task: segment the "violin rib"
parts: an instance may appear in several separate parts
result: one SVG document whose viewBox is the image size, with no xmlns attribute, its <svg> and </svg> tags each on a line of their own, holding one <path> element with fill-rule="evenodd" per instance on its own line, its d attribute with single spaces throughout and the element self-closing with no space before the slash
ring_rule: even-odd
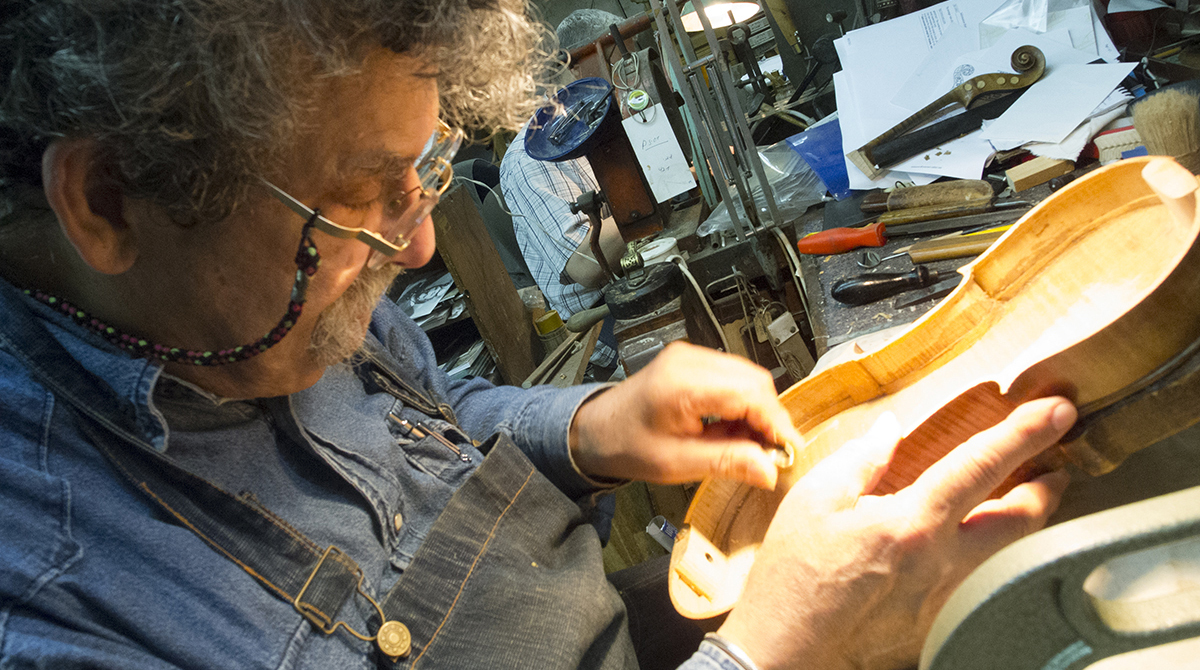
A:
<svg viewBox="0 0 1200 670">
<path fill-rule="evenodd" d="M 1200 222 L 1196 209 L 1196 178 L 1168 158 L 1152 157 L 1121 161 L 1081 177 L 1027 213 L 990 250 L 962 269 L 963 281 L 953 293 L 889 344 L 805 378 L 780 396 L 805 440 L 792 467 L 782 473 L 778 492 L 769 492 L 723 480 L 705 480 L 695 495 L 671 558 L 670 589 L 676 608 L 687 617 L 708 618 L 730 610 L 740 594 L 756 550 L 784 492 L 819 461 L 850 439 L 861 437 L 884 413 L 897 417 L 905 437 L 877 492 L 898 491 L 967 437 L 1004 419 L 1020 402 L 1050 394 L 1065 394 L 1082 407 L 1105 398 L 1153 373 L 1200 338 Z M 1010 484 L 1071 458 L 1082 465 L 1098 459 L 1085 444 L 1075 443 L 1066 449 L 1056 448 L 1022 470 Z"/>
</svg>

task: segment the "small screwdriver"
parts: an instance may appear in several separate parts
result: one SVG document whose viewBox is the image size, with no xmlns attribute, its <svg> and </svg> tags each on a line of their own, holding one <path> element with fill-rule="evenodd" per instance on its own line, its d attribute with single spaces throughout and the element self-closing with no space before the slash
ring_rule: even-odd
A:
<svg viewBox="0 0 1200 670">
<path fill-rule="evenodd" d="M 840 280 L 833 285 L 830 293 L 834 299 L 848 305 L 863 305 L 894 296 L 903 292 L 926 287 L 937 283 L 945 275 L 918 264 L 913 270 L 903 273 L 873 273 L 854 276 Z"/>
</svg>

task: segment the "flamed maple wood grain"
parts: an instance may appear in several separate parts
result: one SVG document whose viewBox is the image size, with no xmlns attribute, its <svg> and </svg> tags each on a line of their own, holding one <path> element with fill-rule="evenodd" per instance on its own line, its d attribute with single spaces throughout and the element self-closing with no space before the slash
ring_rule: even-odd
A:
<svg viewBox="0 0 1200 670">
<path fill-rule="evenodd" d="M 993 248 L 963 269 L 964 279 L 956 291 L 887 346 L 832 367 L 793 386 L 780 396 L 805 440 L 776 493 L 710 478 L 698 489 L 671 557 L 670 592 L 677 609 L 687 617 L 706 618 L 728 611 L 738 599 L 754 556 L 784 492 L 816 463 L 849 440 L 862 436 L 885 412 L 898 418 L 904 437 L 892 465 L 876 492 L 896 491 L 911 482 L 933 462 L 978 431 L 1000 422 L 1020 401 L 1059 392 L 1082 404 L 1101 398 L 1140 379 L 1200 337 L 1200 222 L 1196 209 L 1196 178 L 1168 159 L 1154 157 L 1121 161 L 1080 178 L 1030 211 Z M 1058 465 L 1066 454 L 1060 448 L 1044 456 L 1049 466 Z M 1027 477 L 1040 466 L 1030 464 L 1018 476 Z"/>
</svg>

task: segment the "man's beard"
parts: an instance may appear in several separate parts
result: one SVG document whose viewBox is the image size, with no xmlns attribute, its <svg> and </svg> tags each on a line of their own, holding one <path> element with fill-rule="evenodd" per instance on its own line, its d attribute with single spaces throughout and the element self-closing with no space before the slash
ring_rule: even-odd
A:
<svg viewBox="0 0 1200 670">
<path fill-rule="evenodd" d="M 388 264 L 376 271 L 365 267 L 349 288 L 319 316 L 310 339 L 310 348 L 321 366 L 329 366 L 347 360 L 359 350 L 369 327 L 372 313 L 381 296 L 402 271 L 400 265 Z"/>
</svg>

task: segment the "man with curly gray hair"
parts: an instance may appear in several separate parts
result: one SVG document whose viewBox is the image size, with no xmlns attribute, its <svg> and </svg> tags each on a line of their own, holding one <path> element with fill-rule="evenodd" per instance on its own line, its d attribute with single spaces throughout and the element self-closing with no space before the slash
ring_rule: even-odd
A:
<svg viewBox="0 0 1200 670">
<path fill-rule="evenodd" d="M 428 214 L 447 185 L 461 127 L 515 126 L 528 115 L 541 30 L 517 0 L 0 0 L 0 666 L 70 668 L 637 668 L 627 606 L 602 573 L 598 539 L 585 514 L 594 498 L 632 477 L 671 484 L 714 475 L 772 488 L 778 479 L 775 443 L 801 444 L 766 372 L 738 358 L 683 345 L 668 347 L 649 367 L 619 385 L 525 390 L 446 378 L 420 328 L 379 296 L 400 269 L 427 263 L 435 244 Z M 904 663 L 949 583 L 1006 539 L 1043 521 L 1061 488 L 1057 478 L 1026 484 L 959 536 L 959 519 L 932 511 L 971 509 L 1002 475 L 1061 435 L 1070 404 L 1056 399 L 1028 406 L 966 450 L 921 490 L 879 502 L 866 495 L 895 439 L 849 450 L 820 478 L 800 481 L 762 547 L 743 599 L 719 631 L 684 662 L 687 668 L 845 667 Z"/>
</svg>

